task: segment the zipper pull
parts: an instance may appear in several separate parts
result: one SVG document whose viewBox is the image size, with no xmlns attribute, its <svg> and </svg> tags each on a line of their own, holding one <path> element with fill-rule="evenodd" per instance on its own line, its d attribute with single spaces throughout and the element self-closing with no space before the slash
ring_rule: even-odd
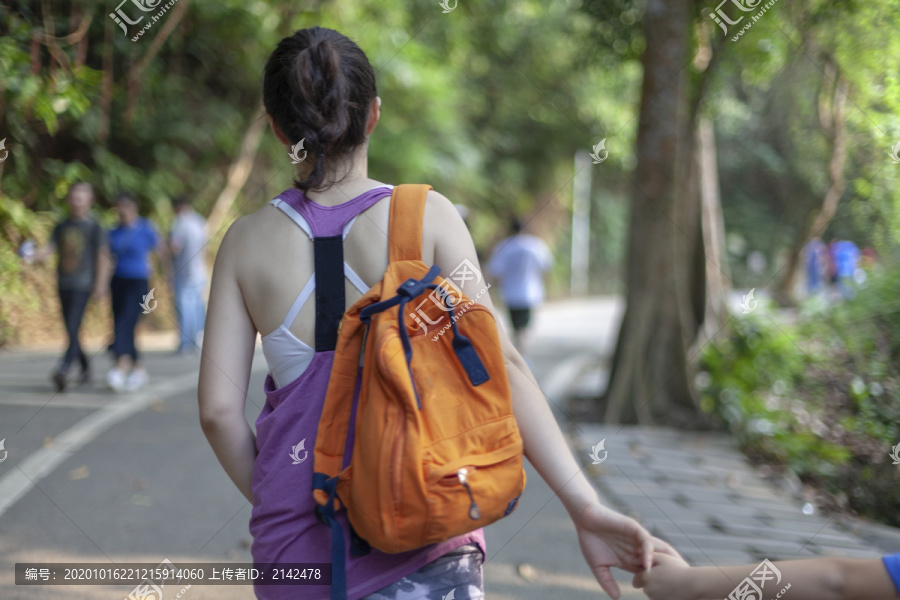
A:
<svg viewBox="0 0 900 600">
<path fill-rule="evenodd" d="M 468 469 L 464 468 L 460 468 L 457 473 L 457 477 L 468 493 L 471 502 L 468 514 L 471 520 L 477 520 L 481 518 L 481 513 L 475 501 L 470 487 L 467 480 Z"/>
</svg>

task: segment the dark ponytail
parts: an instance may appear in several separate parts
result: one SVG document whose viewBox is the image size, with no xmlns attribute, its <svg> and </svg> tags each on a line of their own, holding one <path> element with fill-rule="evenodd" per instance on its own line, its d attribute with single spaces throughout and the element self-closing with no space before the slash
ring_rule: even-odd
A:
<svg viewBox="0 0 900 600">
<path fill-rule="evenodd" d="M 263 88 L 263 99 L 266 110 L 293 146 L 302 139 L 307 156 L 304 162 L 312 163 L 312 168 L 306 167 L 306 179 L 295 181 L 295 186 L 304 191 L 326 189 L 336 182 L 326 182 L 327 166 L 351 159 L 350 152 L 365 140 L 369 107 L 377 94 L 374 72 L 364 52 L 353 42 L 343 35 L 331 29 L 314 27 L 298 31 L 281 40 L 266 64 Z"/>
</svg>

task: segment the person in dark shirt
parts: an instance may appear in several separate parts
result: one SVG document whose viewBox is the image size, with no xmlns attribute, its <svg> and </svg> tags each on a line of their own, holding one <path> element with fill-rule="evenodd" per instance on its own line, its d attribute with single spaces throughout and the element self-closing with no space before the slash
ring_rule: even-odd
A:
<svg viewBox="0 0 900 600">
<path fill-rule="evenodd" d="M 69 217 L 56 224 L 47 246 L 37 249 L 27 261 L 32 262 L 42 262 L 54 253 L 58 254 L 57 278 L 61 310 L 68 338 L 68 346 L 57 368 L 51 377 L 58 391 L 63 391 L 69 382 L 69 368 L 77 360 L 81 369 L 79 379 L 82 384 L 90 381 L 90 368 L 89 361 L 79 342 L 79 331 L 88 300 L 93 295 L 96 299 L 105 296 L 110 263 L 106 232 L 89 213 L 94 200 L 94 191 L 90 184 L 81 182 L 72 185 L 68 193 Z"/>
</svg>

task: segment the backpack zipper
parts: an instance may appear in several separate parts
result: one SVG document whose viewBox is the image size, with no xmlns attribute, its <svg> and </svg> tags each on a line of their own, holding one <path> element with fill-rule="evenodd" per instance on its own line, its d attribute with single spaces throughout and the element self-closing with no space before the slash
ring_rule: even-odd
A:
<svg viewBox="0 0 900 600">
<path fill-rule="evenodd" d="M 457 477 L 460 483 L 466 490 L 469 496 L 471 502 L 468 513 L 470 519 L 477 520 L 481 518 L 481 513 L 475 501 L 467 479 L 468 473 L 468 469 L 464 468 L 460 468 L 457 472 Z"/>
</svg>

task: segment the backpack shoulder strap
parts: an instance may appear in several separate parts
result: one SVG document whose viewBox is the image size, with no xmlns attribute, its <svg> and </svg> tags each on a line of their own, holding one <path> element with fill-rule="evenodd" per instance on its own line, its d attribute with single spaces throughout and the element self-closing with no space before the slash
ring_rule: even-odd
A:
<svg viewBox="0 0 900 600">
<path fill-rule="evenodd" d="M 427 192 L 434 188 L 426 184 L 404 184 L 393 187 L 390 208 L 389 233 L 389 261 L 394 262 L 406 260 L 422 260 L 422 235 L 424 211 Z"/>
</svg>

